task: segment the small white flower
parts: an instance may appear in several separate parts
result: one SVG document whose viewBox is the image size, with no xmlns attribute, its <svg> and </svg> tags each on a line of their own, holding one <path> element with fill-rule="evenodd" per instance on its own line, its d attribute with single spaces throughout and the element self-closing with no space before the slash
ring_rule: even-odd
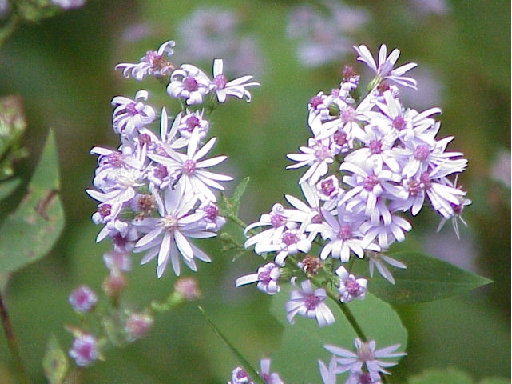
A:
<svg viewBox="0 0 512 384">
<path fill-rule="evenodd" d="M 350 302 L 355 299 L 361 300 L 365 298 L 367 289 L 367 280 L 363 278 L 355 278 L 354 274 L 349 274 L 347 270 L 341 265 L 336 271 L 336 273 L 339 277 L 339 283 L 338 292 L 340 296 L 339 300 L 344 303 Z"/>
<path fill-rule="evenodd" d="M 145 105 L 142 101 L 147 100 L 149 93 L 144 90 L 139 90 L 136 94 L 133 100 L 125 97 L 119 96 L 113 98 L 112 103 L 115 108 L 113 115 L 113 129 L 115 133 L 129 136 L 133 135 L 135 130 L 153 122 L 155 118 L 155 113 L 152 107 Z"/>
<path fill-rule="evenodd" d="M 171 77 L 171 81 L 167 87 L 167 93 L 172 97 L 185 99 L 187 105 L 194 105 L 201 104 L 205 95 L 208 94 L 211 87 L 211 81 L 205 73 L 195 66 L 188 64 L 183 64 L 180 68 L 174 71 Z"/>
<path fill-rule="evenodd" d="M 212 88 L 216 93 L 218 101 L 221 103 L 225 102 L 227 96 L 233 96 L 241 99 L 245 97 L 248 102 L 251 100 L 251 95 L 246 88 L 253 86 L 259 86 L 259 82 L 249 82 L 252 80 L 252 76 L 245 76 L 229 81 L 228 82 L 223 72 L 223 59 L 215 59 L 213 65 L 213 75 Z"/>
<path fill-rule="evenodd" d="M 302 289 L 293 290 L 290 295 L 290 300 L 285 305 L 287 313 L 287 318 L 290 323 L 293 323 L 293 318 L 297 315 L 303 316 L 307 318 L 315 318 L 317 321 L 320 327 L 332 324 L 335 320 L 334 316 L 328 306 L 323 302 L 327 296 L 326 292 L 323 288 L 313 289 L 310 281 L 307 280 L 301 283 Z"/>
<path fill-rule="evenodd" d="M 323 345 L 327 350 L 337 356 L 338 368 L 340 373 L 348 371 L 352 373 L 358 373 L 363 372 L 363 364 L 367 372 L 378 375 L 380 373 L 389 374 L 389 372 L 385 370 L 385 368 L 395 366 L 397 362 L 382 361 L 381 359 L 395 358 L 404 356 L 406 353 L 394 352 L 401 346 L 398 344 L 394 345 L 377 350 L 375 350 L 376 343 L 373 339 L 365 342 L 356 337 L 355 342 L 356 352 L 354 352 L 338 347 L 330 345 Z"/>
<path fill-rule="evenodd" d="M 399 57 L 400 51 L 397 49 L 393 50 L 389 56 L 387 56 L 387 48 L 384 44 L 379 48 L 378 65 L 376 63 L 367 47 L 364 44 L 354 48 L 360 56 L 356 59 L 365 63 L 375 72 L 377 79 L 375 86 L 379 84 L 382 80 L 387 79 L 406 87 L 416 89 L 416 81 L 412 78 L 401 76 L 418 65 L 415 63 L 409 63 L 401 66 L 393 70 L 394 66 Z"/>
<path fill-rule="evenodd" d="M 174 70 L 174 66 L 164 57 L 173 55 L 173 48 L 175 45 L 175 41 L 167 41 L 160 45 L 157 51 L 150 50 L 146 52 L 145 56 L 140 59 L 139 63 L 134 64 L 130 63 L 120 63 L 114 68 L 123 70 L 123 75 L 127 78 L 131 77 L 140 81 L 147 75 L 152 75 L 158 77 L 167 76 Z"/>
<path fill-rule="evenodd" d="M 252 283 L 257 282 L 257 288 L 261 291 L 270 295 L 272 295 L 280 291 L 280 288 L 278 284 L 278 280 L 280 276 L 280 268 L 275 264 L 271 262 L 264 265 L 259 268 L 257 273 L 253 274 L 246 275 L 236 279 L 236 287 Z"/>
</svg>

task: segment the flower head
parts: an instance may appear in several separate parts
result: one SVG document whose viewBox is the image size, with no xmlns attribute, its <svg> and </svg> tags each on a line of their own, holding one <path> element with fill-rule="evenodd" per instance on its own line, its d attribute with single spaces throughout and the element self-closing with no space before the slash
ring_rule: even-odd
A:
<svg viewBox="0 0 512 384">
<path fill-rule="evenodd" d="M 116 69 L 123 69 L 123 75 L 127 78 L 131 77 L 141 81 L 145 76 L 150 75 L 157 77 L 168 76 L 174 69 L 173 64 L 164 57 L 173 55 L 173 48 L 175 45 L 175 41 L 167 41 L 160 45 L 157 51 L 150 50 L 146 52 L 145 56 L 140 59 L 139 63 L 131 64 L 133 63 L 120 63 L 116 65 Z"/>
<path fill-rule="evenodd" d="M 351 374 L 365 372 L 377 375 L 380 373 L 389 374 L 384 368 L 395 366 L 398 362 L 383 361 L 382 359 L 401 357 L 406 353 L 394 352 L 401 346 L 398 344 L 376 350 L 376 344 L 374 340 L 370 340 L 366 343 L 357 337 L 355 340 L 356 353 L 336 346 L 328 345 L 324 346 L 327 350 L 337 356 L 338 368 L 339 373 L 350 371 Z"/>
<path fill-rule="evenodd" d="M 297 315 L 316 319 L 320 327 L 332 324 L 335 320 L 334 316 L 328 306 L 323 302 L 327 296 L 326 292 L 323 288 L 313 289 L 310 279 L 301 283 L 301 289 L 293 290 L 290 295 L 290 300 L 285 305 L 288 321 L 293 324 L 293 318 Z"/>
</svg>

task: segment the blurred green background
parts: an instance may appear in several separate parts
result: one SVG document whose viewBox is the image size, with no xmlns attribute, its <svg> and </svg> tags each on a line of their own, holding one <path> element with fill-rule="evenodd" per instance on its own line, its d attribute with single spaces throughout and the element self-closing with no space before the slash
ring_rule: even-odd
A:
<svg viewBox="0 0 512 384">
<path fill-rule="evenodd" d="M 48 336 L 54 332 L 67 350 L 72 338 L 62 325 L 77 323 L 67 300 L 70 289 L 86 283 L 98 291 L 106 272 L 100 257 L 109 245 L 94 243 L 98 228 L 89 220 L 97 205 L 83 191 L 90 186 L 97 159 L 88 152 L 94 145 L 117 146 L 117 138 L 111 130 L 111 98 L 117 95 L 132 97 L 138 88 L 162 93 L 155 82 L 126 80 L 113 67 L 119 62 L 137 62 L 147 49 L 155 49 L 165 40 L 175 39 L 177 59 L 197 62 L 209 74 L 212 59 L 226 53 L 226 66 L 232 59 L 234 73 L 245 67 L 261 83 L 250 104 L 233 101 L 215 112 L 213 134 L 218 137 L 216 152 L 230 155 L 225 170 L 240 180 L 248 175 L 252 179 L 243 200 L 242 219 L 251 223 L 287 193 L 299 196 L 296 182 L 302 171 L 285 171 L 287 153 L 293 153 L 307 140 L 306 103 L 319 91 L 337 87 L 343 65 L 356 63 L 350 45 L 367 44 L 374 53 L 381 43 L 401 50 L 400 62 L 417 61 L 419 90 L 415 95 L 404 95 L 417 110 L 438 106 L 443 110 L 440 136 L 456 136 L 449 149 L 463 152 L 469 160 L 468 170 L 459 178 L 473 204 L 463 212 L 469 228 L 464 228 L 458 241 L 448 225 L 436 235 L 437 217 L 427 210 L 414 220 L 415 232 L 405 246 L 413 246 L 495 280 L 492 285 L 459 297 L 433 303 L 397 308 L 410 333 L 408 355 L 394 371 L 394 379 L 400 381 L 427 368 L 459 367 L 474 377 L 510 377 L 510 4 L 509 0 L 399 1 L 346 1 L 344 5 L 362 12 L 366 22 L 346 33 L 346 53 L 323 65 L 307 66 L 296 55 L 302 38 L 289 36 L 287 25 L 297 6 L 307 4 L 327 16 L 325 7 L 312 2 L 257 0 L 209 1 L 109 0 L 92 1 L 83 7 L 37 23 L 21 25 L 0 50 L 0 95 L 21 94 L 30 127 L 27 142 L 34 160 L 49 127 L 55 130 L 59 151 L 62 191 L 67 224 L 60 241 L 48 256 L 11 276 L 7 291 L 7 303 L 33 383 L 44 382 L 41 361 Z M 179 311 L 157 317 L 150 336 L 112 354 L 86 371 L 83 383 L 226 383 L 236 362 L 192 304 Z M 237 347 L 254 363 L 278 345 L 280 327 L 268 312 L 269 299 L 254 289 L 234 288 L 234 278 L 253 271 L 259 264 L 258 258 L 250 255 L 234 262 L 214 246 L 208 250 L 215 262 L 199 265 L 198 279 L 204 295 L 201 304 Z M 135 307 L 144 305 L 148 299 L 163 299 L 172 289 L 175 278 L 170 272 L 157 281 L 154 263 L 139 267 L 135 255 L 128 296 Z M 201 55 L 197 26 L 189 17 L 199 9 L 210 18 L 208 30 L 215 34 L 216 22 L 232 28 L 231 39 L 243 40 L 244 50 Z M 0 383 L 9 383 L 7 351 L 3 335 L 0 339 Z M 234 26 L 218 15 L 228 11 L 237 18 Z M 340 27 L 348 24 L 356 17 L 338 21 Z"/>
</svg>

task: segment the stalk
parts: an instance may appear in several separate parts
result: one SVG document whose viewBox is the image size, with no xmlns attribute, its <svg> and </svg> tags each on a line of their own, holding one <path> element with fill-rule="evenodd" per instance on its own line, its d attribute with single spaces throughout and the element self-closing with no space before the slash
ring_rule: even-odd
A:
<svg viewBox="0 0 512 384">
<path fill-rule="evenodd" d="M 0 315 L 3 329 L 6 337 L 7 343 L 17 374 L 18 378 L 18 382 L 21 384 L 29 384 L 29 380 L 22 361 L 17 341 L 15 337 L 10 319 L 6 308 L 3 301 L 2 293 L 0 291 Z"/>
</svg>

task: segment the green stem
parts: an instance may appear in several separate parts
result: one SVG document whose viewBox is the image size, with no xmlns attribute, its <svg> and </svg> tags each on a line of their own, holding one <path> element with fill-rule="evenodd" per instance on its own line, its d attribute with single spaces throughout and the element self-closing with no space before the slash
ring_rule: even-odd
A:
<svg viewBox="0 0 512 384">
<path fill-rule="evenodd" d="M 24 367 L 19 350 L 18 346 L 7 310 L 4 304 L 1 292 L 0 293 L 0 315 L 2 324 L 11 356 L 14 362 L 15 367 L 18 377 L 18 382 L 22 384 L 28 384 L 29 380 Z"/>
<path fill-rule="evenodd" d="M 368 339 L 352 312 L 346 304 L 338 301 L 338 305 L 342 311 L 346 318 L 357 335 L 363 342 L 367 342 Z"/>
</svg>

